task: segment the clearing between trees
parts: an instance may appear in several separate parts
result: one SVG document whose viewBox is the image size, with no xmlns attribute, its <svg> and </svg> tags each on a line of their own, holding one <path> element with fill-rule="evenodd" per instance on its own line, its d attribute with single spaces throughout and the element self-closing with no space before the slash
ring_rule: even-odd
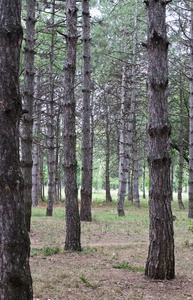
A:
<svg viewBox="0 0 193 300">
<path fill-rule="evenodd" d="M 125 211 L 126 215 L 123 217 L 118 217 L 116 207 L 115 194 L 113 203 L 103 202 L 104 194 L 98 193 L 97 199 L 94 199 L 92 206 L 92 222 L 81 222 L 81 238 L 82 252 L 68 252 L 64 251 L 65 238 L 65 209 L 64 205 L 54 207 L 54 212 L 53 217 L 45 217 L 46 209 L 46 204 L 33 209 L 32 228 L 30 235 L 31 241 L 31 256 L 30 261 L 33 280 L 34 296 L 35 299 L 45 300 L 50 299 L 54 300 L 99 299 L 103 300 L 126 299 L 132 300 L 141 299 L 168 299 L 172 300 L 189 299 L 193 299 L 193 274 L 192 261 L 193 239 L 193 221 L 187 218 L 187 210 L 179 210 L 177 200 L 174 200 L 172 204 L 174 218 L 176 269 L 176 278 L 170 281 L 154 280 L 149 279 L 144 275 L 144 271 L 148 250 L 148 245 L 149 241 L 148 234 L 149 221 L 148 200 L 141 200 L 141 208 L 137 208 L 131 203 L 125 202 Z M 187 201 L 184 201 L 185 207 L 187 208 Z"/>
</svg>

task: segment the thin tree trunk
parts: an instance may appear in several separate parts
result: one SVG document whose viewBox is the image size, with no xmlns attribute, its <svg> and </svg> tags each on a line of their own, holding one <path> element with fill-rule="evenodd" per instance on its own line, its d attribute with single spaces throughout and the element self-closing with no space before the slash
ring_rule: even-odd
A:
<svg viewBox="0 0 193 300">
<path fill-rule="evenodd" d="M 82 122 L 82 170 L 81 183 L 81 206 L 80 215 L 81 221 L 92 221 L 91 211 L 92 185 L 92 181 L 91 183 L 92 178 L 91 161 L 90 157 L 91 153 L 90 138 L 90 21 L 89 4 L 89 0 L 82 0 L 82 40 L 83 44 L 82 55 L 83 60 L 82 73 L 82 91 L 83 99 Z"/>
<path fill-rule="evenodd" d="M 66 0 L 66 53 L 64 69 L 64 101 L 63 105 L 64 119 L 64 161 L 65 183 L 66 209 L 66 234 L 65 249 L 68 250 L 81 251 L 80 235 L 81 231 L 80 226 L 80 220 L 78 204 L 78 194 L 76 174 L 77 167 L 76 154 L 76 143 L 75 120 L 75 107 L 76 109 L 74 90 L 74 85 L 76 66 L 76 59 L 77 37 L 77 15 L 76 0 Z"/>
<path fill-rule="evenodd" d="M 132 186 L 131 183 L 131 165 L 130 167 L 131 162 L 129 158 L 128 171 L 128 179 L 127 183 L 128 191 L 128 201 L 133 202 Z"/>
<path fill-rule="evenodd" d="M 149 251 L 146 265 L 145 274 L 150 277 L 156 279 L 171 279 L 175 278 L 174 255 L 173 219 L 171 207 L 170 169 L 169 144 L 170 126 L 168 120 L 167 103 L 168 81 L 168 66 L 167 61 L 168 43 L 166 33 L 166 26 L 165 22 L 166 14 L 166 3 L 161 0 L 148 0 L 146 3 L 148 15 L 148 41 L 147 45 L 149 62 L 148 73 L 148 118 L 147 131 L 148 143 L 149 183 L 149 204 L 150 218 Z"/>
<path fill-rule="evenodd" d="M 52 5 L 52 11 L 51 32 L 50 54 L 49 76 L 49 97 L 48 114 L 49 118 L 48 129 L 48 198 L 46 216 L 52 216 L 53 212 L 54 196 L 55 189 L 54 174 L 55 170 L 54 169 L 55 164 L 54 153 L 54 81 L 53 74 L 54 52 L 54 37 L 55 31 L 54 26 L 55 20 L 54 22 L 55 16 L 55 0 L 53 0 Z"/>
<path fill-rule="evenodd" d="M 0 38 L 1 42 L 0 53 L 0 110 L 0 181 L 0 298 L 3 300 L 11 300 L 15 299 L 26 300 L 33 300 L 32 282 L 29 265 L 30 247 L 30 242 L 25 222 L 23 192 L 24 187 L 22 175 L 20 171 L 19 150 L 19 123 L 22 113 L 22 109 L 21 100 L 19 92 L 19 72 L 20 52 L 22 40 L 21 13 L 21 0 L 9 1 L 0 0 Z"/>
<path fill-rule="evenodd" d="M 133 137 L 133 171 L 133 192 L 134 202 L 136 207 L 140 207 L 139 192 L 139 184 L 138 167 L 138 160 L 137 147 L 136 124 L 135 116 L 134 115 L 134 120 Z"/>
<path fill-rule="evenodd" d="M 59 202 L 59 142 L 60 126 L 60 113 L 59 111 L 57 116 L 56 133 L 56 145 L 55 162 L 55 190 L 54 195 L 55 203 L 58 204 Z"/>
<path fill-rule="evenodd" d="M 120 216 L 124 216 L 125 214 L 124 209 L 124 205 L 126 189 L 127 179 L 126 177 L 128 173 L 127 171 L 128 165 L 126 167 L 125 150 L 125 103 L 126 83 L 125 84 L 126 77 L 126 67 L 124 63 L 123 67 L 122 74 L 121 103 L 121 115 L 120 128 L 119 149 L 119 183 L 118 190 L 117 207 L 118 215 Z"/>
<path fill-rule="evenodd" d="M 143 195 L 143 199 L 146 199 L 145 186 L 145 179 L 146 165 L 146 152 L 144 149 L 143 167 L 142 182 Z M 144 147 L 145 149 L 145 146 Z"/>
<path fill-rule="evenodd" d="M 189 218 L 193 219 L 193 1 L 190 2 L 191 6 L 191 19 L 190 30 L 191 34 L 190 43 L 190 87 L 189 106 L 189 209 L 188 218 Z"/>
<path fill-rule="evenodd" d="M 39 98 L 40 75 L 40 74 L 39 70 L 38 72 L 37 70 L 35 77 L 34 84 L 34 97 L 33 122 L 33 144 L 32 157 L 33 161 L 32 174 L 32 206 L 34 207 L 38 205 L 38 197 L 42 195 L 40 194 L 39 193 L 40 171 L 40 145 L 39 147 L 40 139 L 40 118 L 41 104 Z"/>
<path fill-rule="evenodd" d="M 173 182 L 174 176 L 173 172 L 174 174 L 173 168 L 173 164 L 171 160 L 170 174 L 171 172 L 170 177 L 170 181 L 171 195 L 171 201 L 173 201 Z"/>
<path fill-rule="evenodd" d="M 22 119 L 22 132 L 21 136 L 22 148 L 22 168 L 24 180 L 24 195 L 25 211 L 25 215 L 27 230 L 30 231 L 31 216 L 32 196 L 32 164 L 33 166 L 32 157 L 32 139 L 33 117 L 33 104 L 34 82 L 34 54 L 35 32 L 35 0 L 26 0 L 27 8 L 26 31 L 25 47 L 24 49 L 25 53 L 24 82 L 23 105 L 23 110 L 25 113 Z"/>
<path fill-rule="evenodd" d="M 128 125 L 128 137 L 127 135 L 128 147 L 129 163 L 131 166 L 132 156 L 132 148 L 135 149 L 133 145 L 133 141 L 135 140 L 134 134 L 135 136 L 134 129 L 135 110 L 136 96 L 136 62 L 137 42 L 137 25 L 138 5 L 137 0 L 136 1 L 136 5 L 135 22 L 134 26 L 133 45 L 133 56 L 132 60 L 131 81 L 131 92 L 130 107 Z M 138 163 L 136 160 L 134 150 L 133 153 L 133 172 L 132 172 L 134 176 L 132 177 L 134 182 L 134 186 L 130 184 L 130 190 L 128 190 L 128 198 L 132 199 L 129 201 L 133 201 L 133 196 L 135 201 L 135 205 L 139 206 L 139 199 L 138 197 L 139 191 L 136 190 L 140 188 L 138 187 L 137 186 L 138 178 L 137 180 L 138 174 L 137 176 L 138 170 Z"/>
<path fill-rule="evenodd" d="M 106 125 L 106 143 L 106 202 L 112 202 L 112 199 L 110 191 L 110 178 L 109 165 L 110 149 L 110 145 L 109 128 L 109 116 L 107 98 L 106 101 L 105 105 Z"/>
<path fill-rule="evenodd" d="M 178 201 L 179 209 L 185 209 L 184 205 L 182 201 L 182 190 L 183 172 L 183 101 L 182 96 L 181 79 L 181 73 L 180 75 L 180 126 L 179 143 L 180 150 L 179 157 L 179 173 L 178 190 Z"/>
</svg>

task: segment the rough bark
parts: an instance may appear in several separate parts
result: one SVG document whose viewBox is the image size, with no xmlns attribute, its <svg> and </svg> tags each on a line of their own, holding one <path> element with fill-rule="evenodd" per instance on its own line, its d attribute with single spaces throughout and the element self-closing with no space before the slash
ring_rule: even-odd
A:
<svg viewBox="0 0 193 300">
<path fill-rule="evenodd" d="M 22 114 L 21 99 L 19 93 L 19 71 L 20 51 L 22 39 L 21 14 L 21 0 L 12 1 L 0 0 L 0 38 L 1 42 L 0 53 L 0 126 L 0 218 L 0 300 L 33 300 L 32 283 L 29 265 L 30 243 L 25 221 L 23 194 L 23 180 L 20 168 L 19 155 L 19 122 Z"/>
<path fill-rule="evenodd" d="M 143 199 L 146 199 L 145 184 L 145 177 L 146 173 L 145 175 L 146 169 L 146 152 L 144 149 L 143 167 L 142 182 L 143 195 Z M 145 149 L 145 146 L 144 147 Z"/>
<path fill-rule="evenodd" d="M 125 64 L 123 65 L 122 76 L 121 99 L 121 116 L 120 127 L 119 148 L 119 182 L 118 189 L 117 208 L 118 214 L 119 216 L 123 216 L 125 215 L 124 208 L 125 195 L 126 191 L 127 178 L 128 170 L 128 166 L 127 162 L 125 158 L 125 102 L 126 84 L 125 79 L 126 81 L 126 68 Z"/>
<path fill-rule="evenodd" d="M 178 185 L 178 203 L 179 209 L 185 209 L 182 199 L 182 190 L 183 172 L 183 104 L 182 93 L 182 89 L 180 88 L 180 125 L 179 142 L 180 149 L 179 164 L 179 173 L 178 180 L 179 178 Z M 180 85 L 181 87 L 181 74 L 180 76 Z"/>
<path fill-rule="evenodd" d="M 133 133 L 133 194 L 134 202 L 136 207 L 140 207 L 139 190 L 139 184 L 138 167 L 138 161 L 137 144 L 137 139 L 136 124 L 135 115 L 133 120 L 134 124 Z"/>
<path fill-rule="evenodd" d="M 193 219 L 193 1 L 191 1 L 191 19 L 190 26 L 191 26 L 190 30 L 191 34 L 190 43 L 190 87 L 189 106 L 189 210 L 188 217 L 192 219 Z"/>
<path fill-rule="evenodd" d="M 138 12 L 137 14 L 138 9 L 137 0 L 136 2 L 136 8 L 135 23 L 134 27 L 133 44 L 133 56 L 132 60 L 131 81 L 131 91 L 130 106 L 128 124 L 128 134 L 127 138 L 128 142 L 128 147 L 129 163 L 131 166 L 132 156 L 133 153 L 133 181 L 134 185 L 131 185 L 131 181 L 130 184 L 130 188 L 128 184 L 129 191 L 128 189 L 128 200 L 129 198 L 132 202 L 134 197 L 135 204 L 136 206 L 140 206 L 139 201 L 139 196 L 138 175 L 138 162 L 136 159 L 134 151 L 132 154 L 132 149 L 135 150 L 137 148 L 133 144 L 136 138 L 135 136 L 134 127 L 135 112 L 136 94 L 136 63 L 137 41 L 137 18 Z"/>
<path fill-rule="evenodd" d="M 32 197 L 31 195 L 32 191 L 32 164 L 33 166 L 32 157 L 32 139 L 33 117 L 33 103 L 34 81 L 34 54 L 35 32 L 35 0 L 26 0 L 27 9 L 26 30 L 25 48 L 24 49 L 25 53 L 24 80 L 23 107 L 24 114 L 22 120 L 22 132 L 21 136 L 22 148 L 22 169 L 24 180 L 24 193 L 25 211 L 26 225 L 29 232 L 30 230 L 31 215 Z"/>
<path fill-rule="evenodd" d="M 55 167 L 54 148 L 54 81 L 53 74 L 54 52 L 54 37 L 55 31 L 54 27 L 55 9 L 55 0 L 53 0 L 52 7 L 52 12 L 51 31 L 50 52 L 49 74 L 49 92 L 48 119 L 48 200 L 47 205 L 46 216 L 52 216 L 53 212 L 54 195 L 55 189 L 54 175 L 55 171 Z"/>
<path fill-rule="evenodd" d="M 173 220 L 171 208 L 170 193 L 171 193 L 170 184 L 170 168 L 169 145 L 170 126 L 168 122 L 167 102 L 168 80 L 168 66 L 167 61 L 168 43 L 166 35 L 165 12 L 166 14 L 166 3 L 161 0 L 149 0 L 146 2 L 148 14 L 148 41 L 147 45 L 149 62 L 148 73 L 148 118 L 147 131 L 148 145 L 149 183 L 149 201 L 150 223 L 149 246 L 149 251 L 146 265 L 145 274 L 150 277 L 156 279 L 172 279 L 175 277 L 174 256 Z"/>
<path fill-rule="evenodd" d="M 40 145 L 39 147 L 40 139 L 39 141 L 40 135 L 40 121 L 41 103 L 39 99 L 40 76 L 40 72 L 37 70 L 34 81 L 34 98 L 33 119 L 33 142 L 32 157 L 33 161 L 32 174 L 32 206 L 34 207 L 38 205 L 38 199 L 41 195 L 40 190 L 39 192 L 40 178 Z"/>
<path fill-rule="evenodd" d="M 82 61 L 82 94 L 83 98 L 82 121 L 82 159 L 81 182 L 81 206 L 80 215 L 81 221 L 92 221 L 91 208 L 91 204 L 92 184 L 91 180 L 92 175 L 90 154 L 91 156 L 90 135 L 90 21 L 89 4 L 89 0 L 82 0 Z"/>
<path fill-rule="evenodd" d="M 106 124 L 105 124 L 106 142 L 106 177 L 106 202 L 112 202 L 112 199 L 110 191 L 110 172 L 109 168 L 110 156 L 110 138 L 109 133 L 110 135 L 109 128 L 109 116 L 107 99 L 106 98 L 105 108 Z"/>
<path fill-rule="evenodd" d="M 68 250 L 81 251 L 80 234 L 80 218 L 79 214 L 77 188 L 76 172 L 77 168 L 76 153 L 76 143 L 75 120 L 75 109 L 76 105 L 75 103 L 74 86 L 76 66 L 76 58 L 77 36 L 77 15 L 76 0 L 66 0 L 66 52 L 64 70 L 64 97 L 63 102 L 64 124 L 64 161 L 65 183 L 66 211 L 66 234 L 65 249 Z"/>
</svg>

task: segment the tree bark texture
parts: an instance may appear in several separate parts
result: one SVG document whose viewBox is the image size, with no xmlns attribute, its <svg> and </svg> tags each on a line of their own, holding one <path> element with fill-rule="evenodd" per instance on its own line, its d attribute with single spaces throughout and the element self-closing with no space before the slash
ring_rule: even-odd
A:
<svg viewBox="0 0 193 300">
<path fill-rule="evenodd" d="M 109 168 L 110 158 L 110 138 L 109 121 L 109 114 L 108 99 L 106 99 L 105 108 L 106 124 L 105 124 L 106 142 L 106 202 L 112 202 L 112 199 L 110 191 L 110 172 Z"/>
<path fill-rule="evenodd" d="M 180 150 L 179 157 L 179 172 L 178 189 L 178 203 L 179 209 L 185 209 L 182 199 L 182 191 L 183 173 L 183 102 L 182 93 L 182 89 L 180 88 L 180 124 L 179 141 Z M 180 75 L 180 85 L 181 87 L 181 73 Z"/>
<path fill-rule="evenodd" d="M 41 107 L 41 103 L 39 99 L 40 78 L 40 72 L 37 70 L 34 81 L 34 94 L 33 123 L 33 140 L 32 157 L 33 161 L 32 174 L 32 206 L 34 207 L 38 205 L 38 197 L 41 197 L 41 189 L 39 192 L 39 185 L 41 185 L 40 178 L 40 144 L 39 146 L 40 140 L 40 127 Z"/>
<path fill-rule="evenodd" d="M 22 169 L 24 180 L 24 195 L 25 211 L 26 225 L 29 232 L 30 230 L 31 215 L 32 197 L 32 164 L 33 166 L 32 157 L 32 140 L 33 118 L 33 104 L 34 82 L 34 54 L 35 32 L 35 0 L 26 0 L 27 9 L 26 30 L 25 49 L 24 47 L 25 55 L 24 78 L 23 108 L 24 113 L 22 120 L 22 132 L 21 136 L 22 148 Z"/>
<path fill-rule="evenodd" d="M 134 116 L 134 121 L 133 119 L 134 124 L 133 133 L 133 194 L 134 202 L 136 207 L 140 207 L 139 190 L 139 186 L 138 163 L 137 143 L 137 138 L 136 123 L 135 114 Z"/>
<path fill-rule="evenodd" d="M 137 41 L 137 25 L 138 9 L 138 5 L 136 0 L 136 6 L 135 23 L 134 27 L 133 44 L 133 55 L 132 60 L 131 81 L 131 91 L 130 106 L 128 124 L 128 134 L 127 138 L 128 144 L 128 152 L 130 164 L 131 166 L 132 154 L 132 148 L 133 150 L 133 185 L 132 187 L 130 183 L 130 189 L 134 189 L 132 191 L 128 189 L 128 199 L 131 199 L 132 202 L 134 197 L 135 206 L 140 206 L 139 195 L 138 173 L 138 162 L 137 153 L 134 152 L 137 151 L 137 145 L 135 144 L 134 146 L 134 141 L 136 142 L 136 133 L 134 124 L 135 120 L 135 116 L 136 96 L 136 63 Z M 129 184 L 128 187 L 129 189 Z"/>
<path fill-rule="evenodd" d="M 77 15 L 76 0 L 66 0 L 66 52 L 64 70 L 64 100 L 63 104 L 64 120 L 64 161 L 65 183 L 66 211 L 66 234 L 65 249 L 68 250 L 81 251 L 80 234 L 80 220 L 78 204 L 77 185 L 76 172 L 77 168 L 76 153 L 76 143 L 75 120 L 75 107 L 76 109 L 74 90 L 75 73 L 76 69 L 76 58 L 77 36 Z"/>
<path fill-rule="evenodd" d="M 82 159 L 81 182 L 81 206 L 80 215 L 81 221 L 92 221 L 91 208 L 92 188 L 92 184 L 91 180 L 92 178 L 91 161 L 90 157 L 91 153 L 90 128 L 90 119 L 91 115 L 90 110 L 90 21 L 89 4 L 89 0 L 82 0 L 82 61 L 83 62 L 82 69 L 82 94 L 83 98 L 82 121 Z"/>
<path fill-rule="evenodd" d="M 168 122 L 167 101 L 168 79 L 168 66 L 167 61 L 168 43 L 166 35 L 165 12 L 166 14 L 166 3 L 161 0 L 150 0 L 146 2 L 148 14 L 148 42 L 147 46 L 148 50 L 149 65 L 148 70 L 148 118 L 147 131 L 148 145 L 149 183 L 149 205 L 150 219 L 149 250 L 146 266 L 145 273 L 148 276 L 155 279 L 171 279 L 175 278 L 174 259 L 173 217 L 172 216 L 170 196 L 171 191 L 170 186 L 170 168 L 169 145 L 170 126 Z"/>
<path fill-rule="evenodd" d="M 190 43 L 190 87 L 189 106 L 189 210 L 188 217 L 192 219 L 193 219 L 193 1 L 191 1 L 191 21 L 190 26 L 191 26 L 190 30 L 191 34 Z"/>
<path fill-rule="evenodd" d="M 54 195 L 55 191 L 55 185 L 54 178 L 55 168 L 54 147 L 54 79 L 53 74 L 54 52 L 54 37 L 55 31 L 54 27 L 55 7 L 55 0 L 54 0 L 52 4 L 52 18 L 51 33 L 50 50 L 50 54 L 49 75 L 49 97 L 48 114 L 49 118 L 48 119 L 48 198 L 46 216 L 52 216 L 53 212 Z"/>
<path fill-rule="evenodd" d="M 126 189 L 127 182 L 128 166 L 128 160 L 126 160 L 125 153 L 125 103 L 126 83 L 126 68 L 125 64 L 123 65 L 122 76 L 121 99 L 121 116 L 120 127 L 119 148 L 119 180 L 118 191 L 117 206 L 118 216 L 124 216 L 125 214 L 124 209 L 124 205 Z"/>
<path fill-rule="evenodd" d="M 0 38 L 1 42 L 0 53 L 0 126 L 0 218 L 0 300 L 33 300 L 32 283 L 29 265 L 30 243 L 25 221 L 23 194 L 23 180 L 20 168 L 19 155 L 19 123 L 22 113 L 21 100 L 19 92 L 19 71 L 20 51 L 22 39 L 21 14 L 21 0 L 0 0 Z"/>
</svg>

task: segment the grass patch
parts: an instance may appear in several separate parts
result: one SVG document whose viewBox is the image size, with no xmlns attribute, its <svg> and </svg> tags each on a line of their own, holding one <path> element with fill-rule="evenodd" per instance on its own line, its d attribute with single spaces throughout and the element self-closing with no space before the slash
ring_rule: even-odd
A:
<svg viewBox="0 0 193 300">
<path fill-rule="evenodd" d="M 61 248 L 57 246 L 52 247 L 46 246 L 42 248 L 31 248 L 30 255 L 32 257 L 36 256 L 39 254 L 37 253 L 41 253 L 45 256 L 51 256 L 60 252 L 61 250 Z"/>
<path fill-rule="evenodd" d="M 124 262 L 118 263 L 113 265 L 113 268 L 120 269 L 126 269 L 136 271 L 140 271 L 144 272 L 145 270 L 146 269 L 142 266 L 137 266 L 139 267 L 131 265 L 129 265 L 126 261 L 122 261 Z"/>
</svg>

